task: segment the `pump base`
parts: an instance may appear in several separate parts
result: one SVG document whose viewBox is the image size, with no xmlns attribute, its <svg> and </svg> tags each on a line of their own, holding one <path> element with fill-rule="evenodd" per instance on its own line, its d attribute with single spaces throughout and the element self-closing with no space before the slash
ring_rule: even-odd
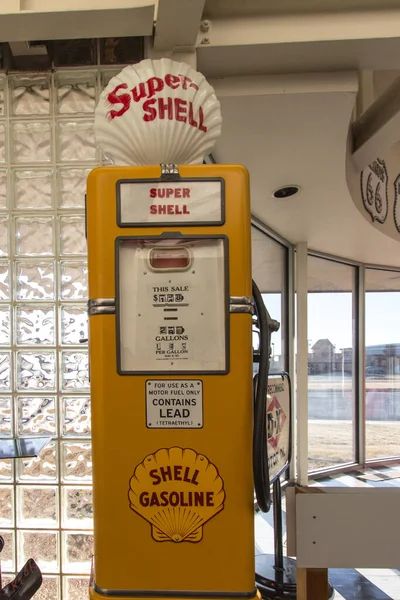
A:
<svg viewBox="0 0 400 600">
<path fill-rule="evenodd" d="M 110 600 L 112 597 L 112 600 L 149 600 L 148 596 L 139 597 L 135 595 L 131 596 L 126 595 L 120 596 L 110 595 L 109 593 L 106 595 L 99 593 L 93 588 L 93 585 L 91 581 L 89 591 L 89 600 Z M 190 596 L 183 596 L 175 597 L 168 595 L 167 591 L 164 597 L 161 593 L 157 596 L 160 600 L 164 598 L 170 600 L 190 600 Z M 199 596 L 194 591 L 192 598 L 195 598 L 195 600 L 215 600 L 215 596 L 206 596 L 206 591 L 204 597 Z M 247 600 L 262 600 L 262 597 L 259 591 L 257 589 L 257 593 L 253 596 L 248 598 Z M 238 600 L 234 597 L 224 596 L 224 600 Z M 153 600 L 155 600 L 153 595 Z"/>
<path fill-rule="evenodd" d="M 258 555 L 256 558 L 256 584 L 261 594 L 262 598 L 267 600 L 271 599 L 276 600 L 295 600 L 297 597 L 296 561 L 294 559 L 283 557 L 283 572 L 279 572 L 275 567 L 276 560 L 274 555 Z M 329 600 L 334 599 L 335 592 L 332 586 L 329 584 Z"/>
<path fill-rule="evenodd" d="M 201 596 L 199 592 L 195 591 L 186 593 L 187 595 L 177 592 L 175 597 L 170 591 L 156 593 L 152 596 L 151 594 L 146 595 L 144 591 L 142 597 L 133 591 L 131 596 L 128 592 L 122 592 L 123 595 L 113 595 L 117 592 L 111 592 L 108 590 L 104 593 L 95 589 L 94 576 L 94 562 L 92 557 L 91 574 L 89 584 L 89 599 L 92 600 L 119 600 L 149 600 L 149 598 L 171 600 L 190 600 L 191 597 L 194 600 L 216 600 L 217 596 L 206 592 L 204 592 L 204 597 Z M 246 595 L 246 600 L 262 600 L 261 594 L 257 588 L 254 589 L 255 594 Z M 221 593 L 220 596 L 223 596 L 223 600 L 238 600 L 238 596 L 231 595 L 230 597 L 228 593 Z"/>
</svg>

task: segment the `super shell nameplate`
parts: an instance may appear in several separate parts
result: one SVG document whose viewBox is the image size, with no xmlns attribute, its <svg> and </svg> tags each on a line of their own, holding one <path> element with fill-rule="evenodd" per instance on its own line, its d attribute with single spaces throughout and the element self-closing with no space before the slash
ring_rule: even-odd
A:
<svg viewBox="0 0 400 600">
<path fill-rule="evenodd" d="M 201 541 L 203 534 L 203 526 L 223 509 L 225 497 L 224 483 L 215 466 L 206 457 L 188 448 L 173 447 L 161 449 L 146 457 L 136 468 L 130 481 L 129 494 L 129 504 L 131 509 L 149 522 L 153 539 L 158 542 L 172 541 L 176 543 Z"/>
</svg>

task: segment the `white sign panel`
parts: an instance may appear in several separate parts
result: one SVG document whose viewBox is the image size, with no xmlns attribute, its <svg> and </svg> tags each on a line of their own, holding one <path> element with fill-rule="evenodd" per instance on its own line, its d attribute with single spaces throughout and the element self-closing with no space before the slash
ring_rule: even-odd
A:
<svg viewBox="0 0 400 600">
<path fill-rule="evenodd" d="M 181 372 L 226 372 L 227 366 L 226 330 L 227 318 L 225 271 L 225 249 L 224 240 L 219 238 L 147 240 L 132 238 L 122 238 L 119 248 L 118 270 L 119 274 L 118 320 L 119 338 L 119 373 Z"/>
<path fill-rule="evenodd" d="M 269 467 L 269 475 L 271 484 L 284 470 L 289 460 L 290 442 L 290 384 L 287 375 L 270 375 L 268 379 L 267 414 L 267 447 Z"/>
<path fill-rule="evenodd" d="M 152 428 L 201 428 L 203 425 L 203 392 L 201 380 L 150 380 L 146 382 L 146 415 L 147 427 Z"/>
<path fill-rule="evenodd" d="M 143 182 L 118 182 L 118 225 L 133 225 L 147 223 L 179 223 L 184 224 L 197 223 L 222 224 L 224 220 L 224 206 L 223 179 L 212 180 L 205 179 L 196 181 L 186 180 L 179 182 L 161 182 L 157 181 Z"/>
</svg>

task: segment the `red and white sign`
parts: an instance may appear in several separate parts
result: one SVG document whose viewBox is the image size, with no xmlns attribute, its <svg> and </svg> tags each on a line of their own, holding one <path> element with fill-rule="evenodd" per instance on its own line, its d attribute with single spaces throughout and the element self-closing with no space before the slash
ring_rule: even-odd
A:
<svg viewBox="0 0 400 600">
<path fill-rule="evenodd" d="M 278 447 L 280 438 L 285 422 L 287 418 L 276 396 L 274 395 L 267 409 L 268 417 L 268 442 L 275 451 Z"/>
<path fill-rule="evenodd" d="M 204 181 L 162 182 L 120 182 L 119 187 L 119 219 L 120 225 L 147 223 L 221 223 L 223 218 L 222 185 L 221 180 L 202 180 Z"/>
<path fill-rule="evenodd" d="M 290 385 L 287 377 L 283 375 L 270 375 L 268 381 L 267 412 L 267 448 L 269 467 L 269 477 L 271 483 L 278 478 L 280 474 L 284 471 L 290 457 Z"/>
<path fill-rule="evenodd" d="M 202 163 L 204 157 L 212 151 L 215 141 L 220 134 L 222 120 L 220 106 L 213 89 L 202 75 L 184 63 L 179 63 L 165 58 L 153 61 L 148 58 L 138 64 L 125 67 L 117 77 L 112 78 L 100 97 L 95 113 L 95 125 L 96 141 L 106 155 L 115 165 L 191 164 Z"/>
</svg>

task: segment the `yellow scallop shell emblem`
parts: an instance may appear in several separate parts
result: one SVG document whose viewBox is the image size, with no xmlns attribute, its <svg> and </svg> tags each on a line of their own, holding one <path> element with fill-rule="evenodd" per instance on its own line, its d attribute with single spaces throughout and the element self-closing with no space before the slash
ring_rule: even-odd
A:
<svg viewBox="0 0 400 600">
<path fill-rule="evenodd" d="M 130 508 L 151 524 L 153 538 L 157 541 L 190 542 L 200 542 L 203 534 L 203 525 L 223 509 L 225 496 L 224 483 L 215 466 L 203 455 L 197 453 L 191 449 L 175 447 L 161 449 L 145 458 L 136 468 L 130 481 L 129 494 Z"/>
</svg>

